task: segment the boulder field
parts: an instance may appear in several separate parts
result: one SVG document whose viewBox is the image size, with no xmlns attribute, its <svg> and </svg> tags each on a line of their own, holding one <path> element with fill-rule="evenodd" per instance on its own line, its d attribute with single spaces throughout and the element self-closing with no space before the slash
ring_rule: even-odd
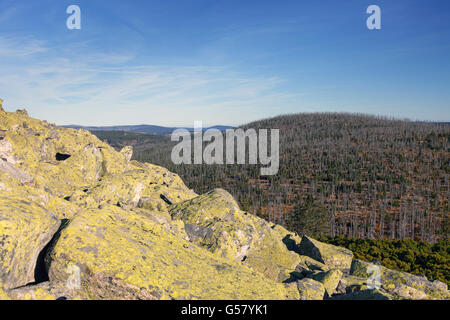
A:
<svg viewBox="0 0 450 320">
<path fill-rule="evenodd" d="M 259 299 L 319 300 L 324 299 L 450 299 L 446 284 L 354 259 L 351 251 L 317 241 L 305 235 L 301 237 L 283 228 L 242 210 L 227 191 L 218 188 L 200 196 L 186 187 L 180 177 L 161 167 L 131 160 L 133 148 L 127 147 L 118 152 L 85 130 L 67 129 L 29 117 L 26 111 L 5 112 L 0 102 L 0 299 Z"/>
</svg>

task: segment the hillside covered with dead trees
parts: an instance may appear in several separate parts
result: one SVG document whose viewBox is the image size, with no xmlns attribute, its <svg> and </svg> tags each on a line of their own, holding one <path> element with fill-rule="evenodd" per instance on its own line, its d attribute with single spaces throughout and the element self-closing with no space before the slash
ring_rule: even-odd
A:
<svg viewBox="0 0 450 320">
<path fill-rule="evenodd" d="M 449 230 L 449 218 L 450 124 L 424 123 L 355 114 L 318 113 L 285 115 L 248 124 L 241 128 L 268 129 L 280 129 L 280 169 L 276 176 L 260 176 L 260 165 L 174 165 L 170 158 L 171 150 L 175 143 L 170 141 L 170 136 L 130 134 L 125 132 L 96 132 L 98 136 L 118 148 L 130 143 L 135 146 L 135 159 L 161 165 L 180 175 L 187 185 L 200 194 L 216 187 L 224 188 L 233 194 L 243 209 L 285 226 L 291 230 L 304 234 L 376 239 L 412 239 L 434 243 L 439 239 L 448 240 Z"/>
</svg>

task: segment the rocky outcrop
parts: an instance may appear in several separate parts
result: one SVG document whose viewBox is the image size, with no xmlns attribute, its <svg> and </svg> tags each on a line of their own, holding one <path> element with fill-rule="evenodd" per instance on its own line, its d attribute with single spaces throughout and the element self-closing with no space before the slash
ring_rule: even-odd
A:
<svg viewBox="0 0 450 320">
<path fill-rule="evenodd" d="M 29 284 L 35 282 L 37 276 L 35 272 L 39 254 L 50 241 L 59 228 L 60 222 L 53 213 L 36 203 L 19 199 L 9 196 L 0 196 L 0 254 L 1 258 L 0 263 L 0 278 L 5 289 L 11 289 Z"/>
<path fill-rule="evenodd" d="M 394 298 L 393 297 L 384 292 L 379 291 L 381 290 L 375 289 L 365 289 L 357 291 L 346 294 L 333 296 L 331 300 L 391 300 Z"/>
<path fill-rule="evenodd" d="M 289 293 L 283 284 L 277 284 L 237 262 L 224 259 L 186 241 L 178 238 L 176 233 L 148 219 L 145 213 L 124 210 L 116 206 L 106 206 L 100 210 L 86 210 L 78 214 L 62 232 L 49 257 L 50 263 L 49 277 L 52 282 L 65 284 L 69 289 L 68 296 L 80 295 L 85 298 L 94 299 L 125 297 L 126 298 L 165 299 L 281 299 L 289 297 Z"/>
<path fill-rule="evenodd" d="M 31 118 L 24 109 L 11 113 L 0 110 L 0 299 L 341 299 L 402 299 L 449 299 L 449 294 L 444 284 L 382 268 L 380 282 L 373 282 L 370 265 L 353 259 L 351 252 L 346 249 L 325 244 L 305 236 L 301 238 L 278 225 L 274 225 L 240 209 L 233 197 L 226 190 L 216 189 L 199 196 L 184 185 L 180 177 L 161 167 L 132 160 L 132 147 L 118 152 L 86 131 L 60 128 L 52 124 Z"/>
<path fill-rule="evenodd" d="M 299 255 L 289 249 L 283 241 L 284 237 L 296 237 L 281 226 L 272 225 L 261 219 L 240 210 L 236 202 L 229 193 L 221 189 L 217 189 L 208 193 L 178 204 L 172 205 L 169 209 L 173 219 L 183 221 L 187 232 L 191 241 L 228 260 L 240 261 L 265 275 L 272 280 L 281 281 L 289 279 L 289 273 L 293 271 L 300 261 Z"/>
<path fill-rule="evenodd" d="M 0 171 L 9 175 L 13 177 L 23 183 L 29 183 L 32 179 L 30 176 L 16 166 L 17 162 L 13 154 L 13 149 L 11 144 L 6 138 L 6 130 L 0 130 Z"/>
<path fill-rule="evenodd" d="M 353 253 L 349 250 L 345 248 L 335 246 L 328 244 L 322 243 L 307 236 L 304 236 L 300 242 L 298 251 L 300 255 L 305 255 L 314 259 L 329 266 L 345 271 L 349 271 L 352 261 L 353 257 Z"/>
<path fill-rule="evenodd" d="M 325 289 L 322 283 L 314 280 L 312 279 L 306 278 L 297 282 L 297 286 L 299 291 L 300 299 L 301 300 L 322 300 L 324 297 L 325 293 Z"/>
<path fill-rule="evenodd" d="M 304 278 L 317 272 L 320 272 L 329 270 L 329 267 L 322 263 L 311 258 L 307 256 L 300 255 L 300 259 L 299 263 L 296 267 L 294 272 L 293 275 L 300 279 Z"/>
<path fill-rule="evenodd" d="M 120 152 L 124 156 L 127 161 L 130 161 L 132 157 L 133 153 L 133 148 L 130 146 L 125 146 L 127 147 L 122 148 Z"/>
<path fill-rule="evenodd" d="M 365 279 L 366 279 L 369 287 L 380 289 L 394 297 L 399 298 L 419 300 L 424 299 L 448 299 L 449 295 L 447 285 L 439 281 L 428 281 L 426 277 L 417 276 L 404 272 L 392 270 L 379 265 L 358 260 L 354 260 L 351 267 L 350 274 Z"/>
<path fill-rule="evenodd" d="M 317 281 L 323 284 L 326 293 L 328 297 L 332 296 L 335 293 L 343 274 L 340 270 L 336 269 L 332 269 L 332 270 L 321 272 L 316 273 L 311 276 L 312 279 Z"/>
</svg>

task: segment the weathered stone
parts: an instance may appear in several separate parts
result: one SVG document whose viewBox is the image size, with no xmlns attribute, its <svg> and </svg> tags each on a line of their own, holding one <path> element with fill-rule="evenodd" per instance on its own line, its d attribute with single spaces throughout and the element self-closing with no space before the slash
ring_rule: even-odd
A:
<svg viewBox="0 0 450 320">
<path fill-rule="evenodd" d="M 301 273 L 303 276 L 307 276 L 312 274 L 317 271 L 326 271 L 330 269 L 326 266 L 326 265 L 311 258 L 307 256 L 300 256 L 300 260 L 298 265 L 296 266 L 295 270 L 297 273 Z"/>
<path fill-rule="evenodd" d="M 450 294 L 446 284 L 438 281 L 430 281 L 425 277 L 417 276 L 404 272 L 389 269 L 382 266 L 359 260 L 354 260 L 351 267 L 350 273 L 361 278 L 367 279 L 367 286 L 374 288 L 381 288 L 396 297 L 402 299 L 450 299 Z"/>
<path fill-rule="evenodd" d="M 368 289 L 367 282 L 367 278 L 363 278 L 352 275 L 346 274 L 344 272 L 336 290 L 336 294 L 344 294 L 353 292 L 361 290 Z"/>
<path fill-rule="evenodd" d="M 348 271 L 351 265 L 353 257 L 353 253 L 349 250 L 345 248 L 332 245 L 320 242 L 311 238 L 307 236 L 303 236 L 298 249 L 300 254 L 308 256 L 316 260 L 325 264 L 331 268 L 335 268 L 339 269 L 343 271 Z"/>
<path fill-rule="evenodd" d="M 65 298 L 65 292 L 64 288 L 59 288 L 58 286 L 52 285 L 48 281 L 35 285 L 31 285 L 14 289 L 7 292 L 8 296 L 12 299 L 17 300 L 55 300 L 59 298 Z"/>
<path fill-rule="evenodd" d="M 3 283 L 5 289 L 10 289 L 26 285 L 35 281 L 35 269 L 39 254 L 50 241 L 58 229 L 60 222 L 52 213 L 38 204 L 8 196 L 0 195 L 0 282 Z"/>
<path fill-rule="evenodd" d="M 170 213 L 173 219 L 181 219 L 187 227 L 194 225 L 199 227 L 208 228 L 208 237 L 194 237 L 195 242 L 221 257 L 237 261 L 241 261 L 267 276 L 268 278 L 279 281 L 283 281 L 289 278 L 289 273 L 294 270 L 300 259 L 298 255 L 287 247 L 283 240 L 288 235 L 294 236 L 281 226 L 272 226 L 265 221 L 253 215 L 248 214 L 240 210 L 236 202 L 229 193 L 221 189 L 216 189 L 208 193 L 169 207 Z"/>
<path fill-rule="evenodd" d="M 16 179 L 22 183 L 28 183 L 32 181 L 32 177 L 27 174 L 26 173 L 15 166 L 1 159 L 0 160 L 0 171 L 6 173 L 12 177 L 16 178 Z"/>
<path fill-rule="evenodd" d="M 321 272 L 316 273 L 310 276 L 312 279 L 320 282 L 323 284 L 327 294 L 329 297 L 333 295 L 334 294 L 343 274 L 340 270 L 336 269 L 332 269 L 332 270 Z"/>
<path fill-rule="evenodd" d="M 199 226 L 190 224 L 185 224 L 185 230 L 188 235 L 190 241 L 195 242 L 200 241 L 198 240 L 203 241 L 208 238 L 212 238 L 213 229 L 206 227 Z"/>
<path fill-rule="evenodd" d="M 179 177 L 166 169 L 148 164 L 137 165 L 131 161 L 133 169 L 122 173 L 114 174 L 109 174 L 103 177 L 101 182 L 94 186 L 86 196 L 92 198 L 94 206 L 103 205 L 118 204 L 129 209 L 137 207 L 148 209 L 155 212 L 157 211 L 163 214 L 168 214 L 168 205 L 161 197 L 161 193 L 171 198 L 174 203 L 182 202 L 194 198 L 196 194 L 187 188 Z"/>
<path fill-rule="evenodd" d="M 16 114 L 22 117 L 29 117 L 29 115 L 26 109 L 17 109 L 16 112 Z"/>
<path fill-rule="evenodd" d="M 305 278 L 297 281 L 297 286 L 300 296 L 300 300 L 323 300 L 325 293 L 325 289 L 322 283 L 319 282 L 309 278 Z"/>
<path fill-rule="evenodd" d="M 362 290 L 347 294 L 334 296 L 330 299 L 335 300 L 392 300 L 392 296 L 391 296 L 385 292 L 383 292 L 377 289 L 365 289 L 367 290 Z"/>
<path fill-rule="evenodd" d="M 12 145 L 9 141 L 4 139 L 0 139 L 0 159 L 4 161 L 8 162 L 14 165 L 16 164 L 16 160 L 13 154 L 13 149 Z M 3 135 L 6 137 L 6 134 Z"/>
<path fill-rule="evenodd" d="M 124 156 L 127 161 L 130 161 L 133 155 L 133 147 L 131 146 L 127 146 L 123 148 L 122 148 L 120 152 Z"/>
<path fill-rule="evenodd" d="M 50 255 L 50 268 L 49 273 L 50 281 L 57 283 L 65 283 L 69 290 L 90 299 L 109 298 L 112 285 L 104 280 L 110 277 L 115 289 L 114 296 L 119 299 L 133 297 L 136 292 L 138 296 L 158 299 L 285 299 L 292 295 L 283 284 L 271 281 L 260 274 L 239 263 L 220 258 L 205 250 L 193 245 L 166 231 L 163 225 L 154 223 L 141 214 L 131 211 L 126 211 L 116 206 L 106 206 L 100 210 L 88 210 L 78 213 L 63 231 Z"/>
</svg>

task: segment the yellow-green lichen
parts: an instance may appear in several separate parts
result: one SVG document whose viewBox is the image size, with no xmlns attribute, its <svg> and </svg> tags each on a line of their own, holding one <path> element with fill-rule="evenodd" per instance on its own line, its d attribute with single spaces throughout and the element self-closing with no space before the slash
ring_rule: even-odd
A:
<svg viewBox="0 0 450 320">
<path fill-rule="evenodd" d="M 10 196 L 0 195 L 0 255 L 2 259 L 0 261 L 0 278 L 3 282 L 6 289 L 10 289 L 28 284 L 34 281 L 34 269 L 37 259 L 39 253 L 51 239 L 60 225 L 60 221 L 49 211 L 38 203 L 25 200 L 18 195 L 14 196 Z"/>
<path fill-rule="evenodd" d="M 241 261 L 273 280 L 282 281 L 289 277 L 289 272 L 294 270 L 299 261 L 299 255 L 288 249 L 288 244 L 284 242 L 287 238 L 295 242 L 295 236 L 280 226 L 272 225 L 257 217 L 240 210 L 236 202 L 229 193 L 221 189 L 217 189 L 181 203 L 171 206 L 169 210 L 173 219 L 181 219 L 185 224 L 191 241 L 206 248 L 217 255 L 228 260 Z"/>
<path fill-rule="evenodd" d="M 155 298 L 168 299 L 172 298 L 179 299 L 284 299 L 289 297 L 289 292 L 284 285 L 269 280 L 260 274 L 236 262 L 222 259 L 167 232 L 161 224 L 155 224 L 138 213 L 124 210 L 114 206 L 109 206 L 100 210 L 80 212 L 63 231 L 51 255 L 50 278 L 54 281 L 67 281 L 71 275 L 69 268 L 76 265 L 80 270 L 80 290 L 95 294 L 92 298 L 98 298 L 102 293 L 101 284 L 97 284 L 99 289 L 94 293 L 88 288 L 83 287 L 83 283 L 91 283 L 95 276 L 102 273 L 110 273 L 114 279 L 133 286 L 139 290 L 154 294 Z M 97 228 L 108 225 L 100 234 Z"/>
</svg>

